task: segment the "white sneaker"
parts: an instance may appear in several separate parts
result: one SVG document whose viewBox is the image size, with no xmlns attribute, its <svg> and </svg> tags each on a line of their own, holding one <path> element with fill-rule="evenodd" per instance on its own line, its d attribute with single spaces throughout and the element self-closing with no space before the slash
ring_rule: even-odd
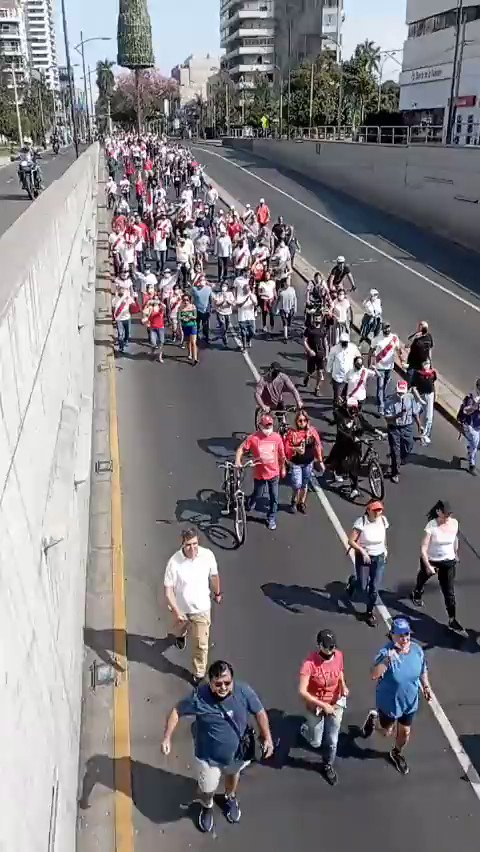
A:
<svg viewBox="0 0 480 852">
<path fill-rule="evenodd" d="M 421 437 L 421 444 L 425 446 L 425 445 L 429 445 L 431 442 L 431 438 L 425 435 Z"/>
<path fill-rule="evenodd" d="M 353 489 L 350 493 L 350 499 L 354 499 L 359 496 L 359 492 L 358 489 Z"/>
<path fill-rule="evenodd" d="M 334 480 L 335 482 L 340 484 L 344 482 L 344 478 L 341 476 L 334 473 Z"/>
</svg>

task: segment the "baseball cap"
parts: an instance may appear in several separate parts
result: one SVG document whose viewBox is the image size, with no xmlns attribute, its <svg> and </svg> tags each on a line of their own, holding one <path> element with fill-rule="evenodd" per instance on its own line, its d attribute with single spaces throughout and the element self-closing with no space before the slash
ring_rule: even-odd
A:
<svg viewBox="0 0 480 852">
<path fill-rule="evenodd" d="M 369 290 L 371 296 L 378 295 L 379 293 L 379 291 L 377 289 L 373 288 Z"/>
<path fill-rule="evenodd" d="M 331 630 L 325 629 L 320 631 L 317 635 L 317 644 L 329 650 L 336 648 L 336 636 Z"/>
<path fill-rule="evenodd" d="M 367 506 L 367 508 L 371 509 L 373 511 L 383 511 L 384 507 L 383 503 L 379 500 L 374 500 L 370 502 L 369 502 Z"/>
<path fill-rule="evenodd" d="M 404 380 L 399 380 L 397 383 L 396 387 L 397 393 L 398 393 L 402 394 L 407 392 L 408 388 L 408 383 Z"/>
<path fill-rule="evenodd" d="M 410 623 L 406 618 L 402 617 L 394 618 L 391 624 L 391 633 L 397 635 L 409 635 L 411 632 Z"/>
<path fill-rule="evenodd" d="M 349 333 L 344 331 L 340 335 L 340 339 L 339 337 L 340 342 L 349 342 L 350 340 L 350 338 Z"/>
<path fill-rule="evenodd" d="M 345 257 L 340 255 L 337 258 L 337 263 L 345 263 Z"/>
</svg>

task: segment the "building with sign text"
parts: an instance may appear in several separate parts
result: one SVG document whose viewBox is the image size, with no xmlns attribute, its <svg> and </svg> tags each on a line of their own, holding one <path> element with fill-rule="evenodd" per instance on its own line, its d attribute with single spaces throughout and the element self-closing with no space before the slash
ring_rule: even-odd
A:
<svg viewBox="0 0 480 852">
<path fill-rule="evenodd" d="M 448 120 L 450 99 L 453 94 L 453 117 L 455 142 L 460 140 L 469 144 L 479 144 L 480 138 L 480 0 L 464 0 L 462 20 L 457 11 L 457 0 L 407 0 L 406 20 L 408 28 L 408 37 L 404 44 L 403 65 L 400 81 L 400 108 L 405 114 L 409 124 L 427 124 L 445 127 Z"/>
</svg>

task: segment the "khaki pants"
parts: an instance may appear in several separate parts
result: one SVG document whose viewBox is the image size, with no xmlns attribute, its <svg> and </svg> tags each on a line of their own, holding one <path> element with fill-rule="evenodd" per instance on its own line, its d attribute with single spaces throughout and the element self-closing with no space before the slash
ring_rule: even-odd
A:
<svg viewBox="0 0 480 852">
<path fill-rule="evenodd" d="M 210 626 L 211 622 L 210 613 L 201 613 L 199 614 L 187 614 L 188 623 L 179 625 L 176 621 L 175 630 L 175 635 L 179 637 L 190 634 L 192 649 L 192 662 L 193 674 L 197 677 L 204 678 L 206 671 L 208 658 Z"/>
</svg>

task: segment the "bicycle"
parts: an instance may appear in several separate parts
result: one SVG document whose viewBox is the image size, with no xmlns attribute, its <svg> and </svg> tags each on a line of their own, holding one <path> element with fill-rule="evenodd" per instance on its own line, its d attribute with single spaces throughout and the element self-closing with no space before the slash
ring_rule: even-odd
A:
<svg viewBox="0 0 480 852">
<path fill-rule="evenodd" d="M 287 413 L 294 412 L 298 410 L 297 406 L 288 406 L 279 409 L 271 410 L 268 413 L 275 417 L 277 422 L 277 432 L 284 438 L 289 428 L 286 417 Z M 259 430 L 259 422 L 263 414 L 267 414 L 262 407 L 257 406 L 255 410 L 255 428 Z"/>
<path fill-rule="evenodd" d="M 247 461 L 240 467 L 236 466 L 233 461 L 225 460 L 227 461 L 217 463 L 217 467 L 224 469 L 223 491 L 225 495 L 226 504 L 226 508 L 222 511 L 222 515 L 230 515 L 233 507 L 234 511 L 234 523 L 235 537 L 238 545 L 240 546 L 245 542 L 246 536 L 247 521 L 245 501 L 245 494 L 242 489 L 243 476 L 246 468 L 254 466 L 259 463 L 252 460 Z"/>
<path fill-rule="evenodd" d="M 367 477 L 369 482 L 370 490 L 372 497 L 379 500 L 383 500 L 385 492 L 385 487 L 383 471 L 380 462 L 379 456 L 374 446 L 375 438 L 362 438 L 361 443 L 366 445 L 366 450 L 360 463 L 362 468 L 367 466 Z M 379 433 L 378 439 L 383 440 L 384 435 Z"/>
</svg>

